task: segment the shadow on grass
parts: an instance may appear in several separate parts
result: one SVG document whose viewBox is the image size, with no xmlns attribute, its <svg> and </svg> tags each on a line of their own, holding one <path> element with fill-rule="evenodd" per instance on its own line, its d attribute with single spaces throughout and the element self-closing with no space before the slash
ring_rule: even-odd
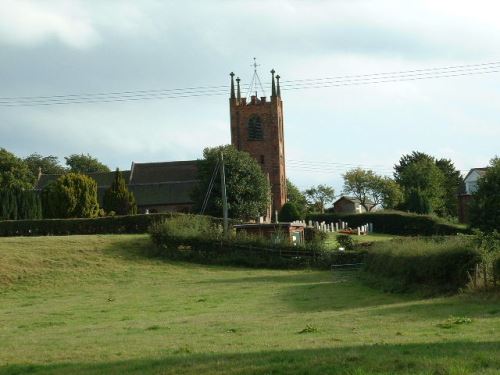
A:
<svg viewBox="0 0 500 375">
<path fill-rule="evenodd" d="M 16 364 L 0 367 L 0 375 L 29 374 L 193 374 L 361 374 L 496 374 L 500 370 L 499 341 L 493 342 L 454 342 L 426 344 L 377 345 L 320 349 L 269 351 L 247 353 L 211 354 L 190 354 L 188 348 L 181 348 L 175 353 L 159 358 L 149 358 L 97 363 L 76 363 L 41 365 Z"/>
</svg>

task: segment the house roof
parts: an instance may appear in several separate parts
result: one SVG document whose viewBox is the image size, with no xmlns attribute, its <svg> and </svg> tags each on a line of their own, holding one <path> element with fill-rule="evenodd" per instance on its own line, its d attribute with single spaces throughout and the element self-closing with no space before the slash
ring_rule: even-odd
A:
<svg viewBox="0 0 500 375">
<path fill-rule="evenodd" d="M 188 161 L 163 162 L 151 163 L 133 163 L 130 184 L 139 184 L 158 183 L 184 181 L 192 181 L 198 179 L 198 173 L 197 160 L 192 160 Z"/>
<path fill-rule="evenodd" d="M 464 179 L 465 180 L 467 180 L 470 175 L 474 172 L 476 172 L 480 175 L 478 176 L 483 176 L 486 172 L 489 169 L 486 167 L 482 167 L 484 168 L 472 168 L 467 174 Z"/>
<path fill-rule="evenodd" d="M 353 203 L 359 203 L 360 205 L 361 201 L 357 198 L 348 196 L 342 196 L 332 204 L 334 204 L 334 205 L 338 202 L 342 200 L 347 200 Z M 367 199 L 366 204 L 371 205 L 375 205 L 374 203 Z"/>
</svg>

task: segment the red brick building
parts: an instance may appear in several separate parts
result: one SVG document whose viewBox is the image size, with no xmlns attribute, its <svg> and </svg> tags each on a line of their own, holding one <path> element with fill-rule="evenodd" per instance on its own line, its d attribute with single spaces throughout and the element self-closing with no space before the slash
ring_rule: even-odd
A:
<svg viewBox="0 0 500 375">
<path fill-rule="evenodd" d="M 287 195 L 286 186 L 284 140 L 283 107 L 280 90 L 279 75 L 275 76 L 272 69 L 272 89 L 270 98 L 253 96 L 248 99 L 241 96 L 240 79 L 236 78 L 236 91 L 234 80 L 234 73 L 231 73 L 230 112 L 231 141 L 233 146 L 239 150 L 248 152 L 261 166 L 263 170 L 267 175 L 271 184 L 272 202 L 271 212 L 279 211 L 285 203 Z"/>
</svg>

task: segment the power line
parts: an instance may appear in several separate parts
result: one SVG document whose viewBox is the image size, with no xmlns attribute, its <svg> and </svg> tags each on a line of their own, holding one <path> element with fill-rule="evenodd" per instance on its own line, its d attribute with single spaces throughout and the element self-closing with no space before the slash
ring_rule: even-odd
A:
<svg viewBox="0 0 500 375">
<path fill-rule="evenodd" d="M 282 81 L 282 90 L 314 89 L 345 86 L 350 86 L 421 80 L 426 79 L 437 79 L 464 76 L 496 73 L 500 72 L 500 62 L 490 62 L 492 63 L 474 64 L 402 71 L 331 77 Z M 204 96 L 228 95 L 228 85 L 220 85 L 218 86 L 202 86 L 183 88 L 148 90 L 71 94 L 47 96 L 34 96 L 0 97 L 0 106 L 8 107 L 19 106 L 38 106 L 72 104 L 99 103 L 119 102 L 145 100 L 186 98 Z M 243 85 L 243 89 L 250 86 Z"/>
</svg>

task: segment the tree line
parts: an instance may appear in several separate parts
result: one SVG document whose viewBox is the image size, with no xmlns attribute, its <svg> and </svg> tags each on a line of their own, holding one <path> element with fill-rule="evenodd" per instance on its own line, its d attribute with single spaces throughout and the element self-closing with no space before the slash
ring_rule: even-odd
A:
<svg viewBox="0 0 500 375">
<path fill-rule="evenodd" d="M 128 190 L 124 179 L 120 171 L 116 170 L 113 183 L 105 192 L 102 207 L 98 206 L 97 183 L 84 173 L 110 172 L 110 168 L 88 154 L 73 154 L 65 158 L 66 166 L 62 166 L 56 156 L 44 156 L 34 153 L 23 159 L 16 156 L 2 147 L 0 153 L 0 219 L 7 220 L 53 218 L 63 218 L 92 217 L 108 215 L 136 213 L 137 209 L 134 196 Z M 56 180 L 50 183 L 40 192 L 33 190 L 40 172 L 61 175 Z"/>
</svg>

